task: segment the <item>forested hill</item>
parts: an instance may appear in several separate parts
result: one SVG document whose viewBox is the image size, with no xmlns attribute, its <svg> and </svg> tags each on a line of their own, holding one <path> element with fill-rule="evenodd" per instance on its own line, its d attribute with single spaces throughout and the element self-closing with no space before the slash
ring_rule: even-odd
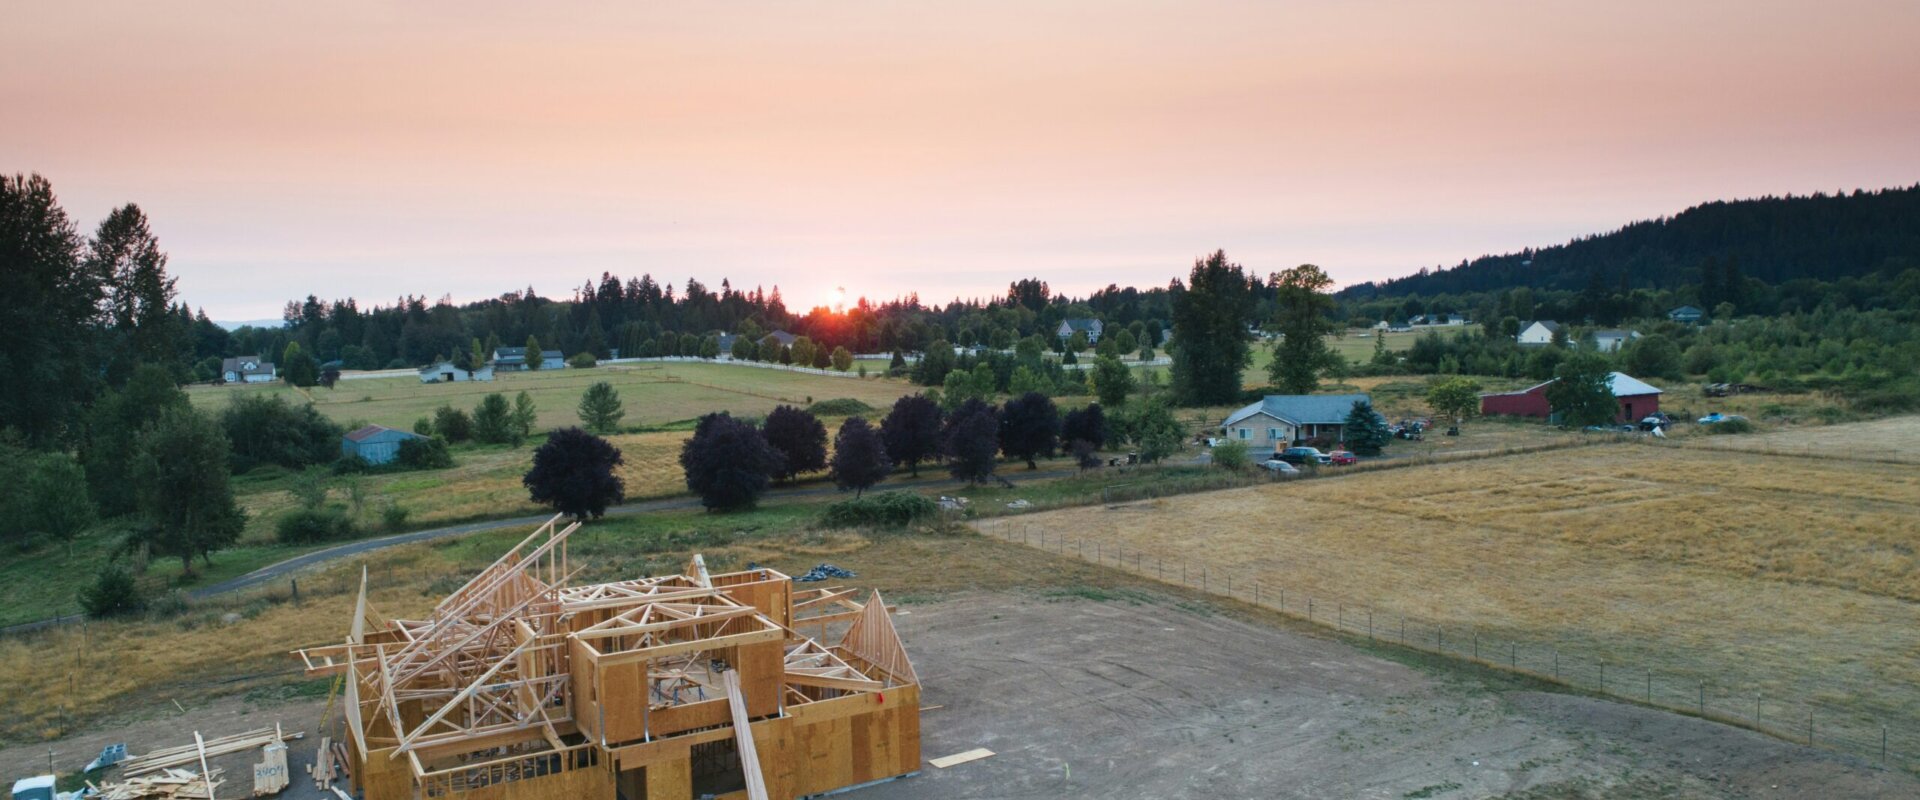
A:
<svg viewBox="0 0 1920 800">
<path fill-rule="evenodd" d="M 1920 183 L 1910 187 L 1848 194 L 1708 202 L 1671 217 L 1633 223 L 1615 231 L 1541 249 L 1479 258 L 1450 269 L 1427 270 L 1400 279 L 1354 285 L 1340 292 L 1343 298 L 1485 292 L 1525 286 L 1540 289 L 1579 290 L 1597 284 L 1606 288 L 1668 288 L 1701 282 L 1702 266 L 1710 260 L 1737 265 L 1738 274 L 1776 284 L 1800 278 L 1827 280 L 1920 266 Z"/>
</svg>

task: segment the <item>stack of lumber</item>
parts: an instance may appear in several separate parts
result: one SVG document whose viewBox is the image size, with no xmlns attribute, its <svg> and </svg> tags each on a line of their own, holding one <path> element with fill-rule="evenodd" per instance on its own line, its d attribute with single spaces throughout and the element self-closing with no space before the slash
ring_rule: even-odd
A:
<svg viewBox="0 0 1920 800">
<path fill-rule="evenodd" d="M 324 792 L 336 778 L 337 772 L 334 759 L 334 754 L 330 737 L 321 737 L 314 762 L 306 767 L 313 778 L 317 789 Z"/>
<path fill-rule="evenodd" d="M 122 762 L 122 775 L 136 776 L 176 767 L 198 763 L 203 753 L 195 744 L 181 746 L 157 750 L 135 757 L 131 757 Z M 205 741 L 204 756 L 210 758 L 265 746 L 281 739 L 297 739 L 303 737 L 303 732 L 295 732 L 282 736 L 273 728 L 264 728 L 244 733 Z"/>
<path fill-rule="evenodd" d="M 103 800 L 140 800 L 144 798 L 159 798 L 163 800 L 211 800 L 213 793 L 221 784 L 219 769 L 210 770 L 212 786 L 208 786 L 208 780 L 189 770 L 167 768 L 159 770 L 159 774 L 131 778 L 99 787 L 100 794 L 93 796 Z"/>
</svg>

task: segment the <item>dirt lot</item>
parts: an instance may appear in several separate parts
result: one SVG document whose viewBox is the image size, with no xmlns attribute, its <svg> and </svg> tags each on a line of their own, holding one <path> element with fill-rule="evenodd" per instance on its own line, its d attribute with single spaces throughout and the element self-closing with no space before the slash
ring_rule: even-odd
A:
<svg viewBox="0 0 1920 800">
<path fill-rule="evenodd" d="M 900 624 L 927 688 L 923 754 L 930 758 L 985 746 L 997 756 L 849 793 L 850 798 L 1189 797 L 1571 797 L 1582 798 L 1910 797 L 1920 790 L 1915 778 L 1718 724 L 1591 698 L 1543 692 L 1511 681 L 1346 643 L 1279 619 L 1251 619 L 1173 590 L 1078 587 L 967 593 L 905 607 Z M 78 764 L 110 741 L 127 741 L 135 752 L 190 739 L 191 731 L 232 732 L 279 722 L 312 734 L 322 701 L 272 702 L 231 698 L 55 743 L 61 764 Z M 44 768 L 45 748 L 28 745 L 0 751 L 0 775 L 17 776 Z M 319 797 L 303 779 L 312 739 L 291 746 L 295 782 L 284 798 Z M 245 785 L 253 753 L 222 758 L 232 788 Z"/>
<path fill-rule="evenodd" d="M 1920 472 L 1888 464 L 1620 444 L 1381 472 L 1117 505 L 1063 510 L 1005 520 L 1021 536 L 1086 538 L 1086 557 L 1112 561 L 1117 546 L 1150 577 L 1163 559 L 1177 583 L 1184 560 L 1189 584 L 1221 592 L 1230 575 L 1240 598 L 1258 581 L 1270 606 L 1284 587 L 1290 613 L 1306 614 L 1308 598 L 1318 599 L 1317 619 L 1369 610 L 1385 621 L 1411 617 L 1415 638 L 1449 641 L 1451 653 L 1481 646 L 1542 675 L 1551 671 L 1619 693 L 1646 694 L 1666 705 L 1692 708 L 1701 695 L 1711 711 L 1743 720 L 1763 698 L 1762 722 L 1780 731 L 1803 727 L 1810 704 L 1830 734 L 1849 737 L 1856 752 L 1875 749 L 1887 724 L 1894 754 L 1920 752 L 1920 559 L 1915 553 L 1913 520 L 1920 517 Z"/>
</svg>

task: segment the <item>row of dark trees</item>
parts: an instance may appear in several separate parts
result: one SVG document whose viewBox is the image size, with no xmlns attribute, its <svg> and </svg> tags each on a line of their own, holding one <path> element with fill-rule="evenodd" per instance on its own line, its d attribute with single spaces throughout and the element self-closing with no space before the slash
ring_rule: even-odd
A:
<svg viewBox="0 0 1920 800">
<path fill-rule="evenodd" d="M 951 475 L 976 484 L 992 479 L 1001 456 L 1025 462 L 1033 470 L 1040 458 L 1052 458 L 1064 445 L 1084 458 L 1107 443 L 1110 435 L 1104 413 L 1098 403 L 1062 415 L 1048 396 L 1030 391 L 998 407 L 973 397 L 949 413 L 924 393 L 900 397 L 877 427 L 862 416 L 847 417 L 834 437 L 831 458 L 827 454 L 827 428 L 810 412 L 782 404 L 758 426 L 722 411 L 703 416 L 679 455 L 687 486 L 712 510 L 748 508 L 775 482 L 826 469 L 840 488 L 861 493 L 901 467 L 917 477 L 921 464 L 944 462 Z"/>
</svg>

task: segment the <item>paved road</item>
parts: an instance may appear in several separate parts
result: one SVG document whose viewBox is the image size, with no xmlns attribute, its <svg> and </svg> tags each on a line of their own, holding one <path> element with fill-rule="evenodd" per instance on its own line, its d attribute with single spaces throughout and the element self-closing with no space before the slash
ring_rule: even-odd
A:
<svg viewBox="0 0 1920 800">
<path fill-rule="evenodd" d="M 294 557 L 221 582 L 189 591 L 190 598 L 201 599 L 260 586 L 300 571 L 343 559 L 391 547 L 507 528 L 535 526 L 545 522 L 551 514 L 529 516 L 474 522 L 350 542 Z M 689 496 L 637 502 L 608 508 L 607 516 L 619 516 L 699 508 L 699 499 Z M 0 635 L 22 633 L 78 621 L 82 615 L 75 614 L 13 625 L 0 629 Z M 771 490 L 766 494 L 767 499 L 799 498 L 835 494 L 841 491 L 830 485 Z M 1069 475 L 1073 469 L 1043 469 L 1035 471 L 1018 470 L 1002 476 L 1015 482 Z M 951 479 L 912 483 L 905 487 L 919 490 L 965 488 L 962 482 Z"/>
</svg>

